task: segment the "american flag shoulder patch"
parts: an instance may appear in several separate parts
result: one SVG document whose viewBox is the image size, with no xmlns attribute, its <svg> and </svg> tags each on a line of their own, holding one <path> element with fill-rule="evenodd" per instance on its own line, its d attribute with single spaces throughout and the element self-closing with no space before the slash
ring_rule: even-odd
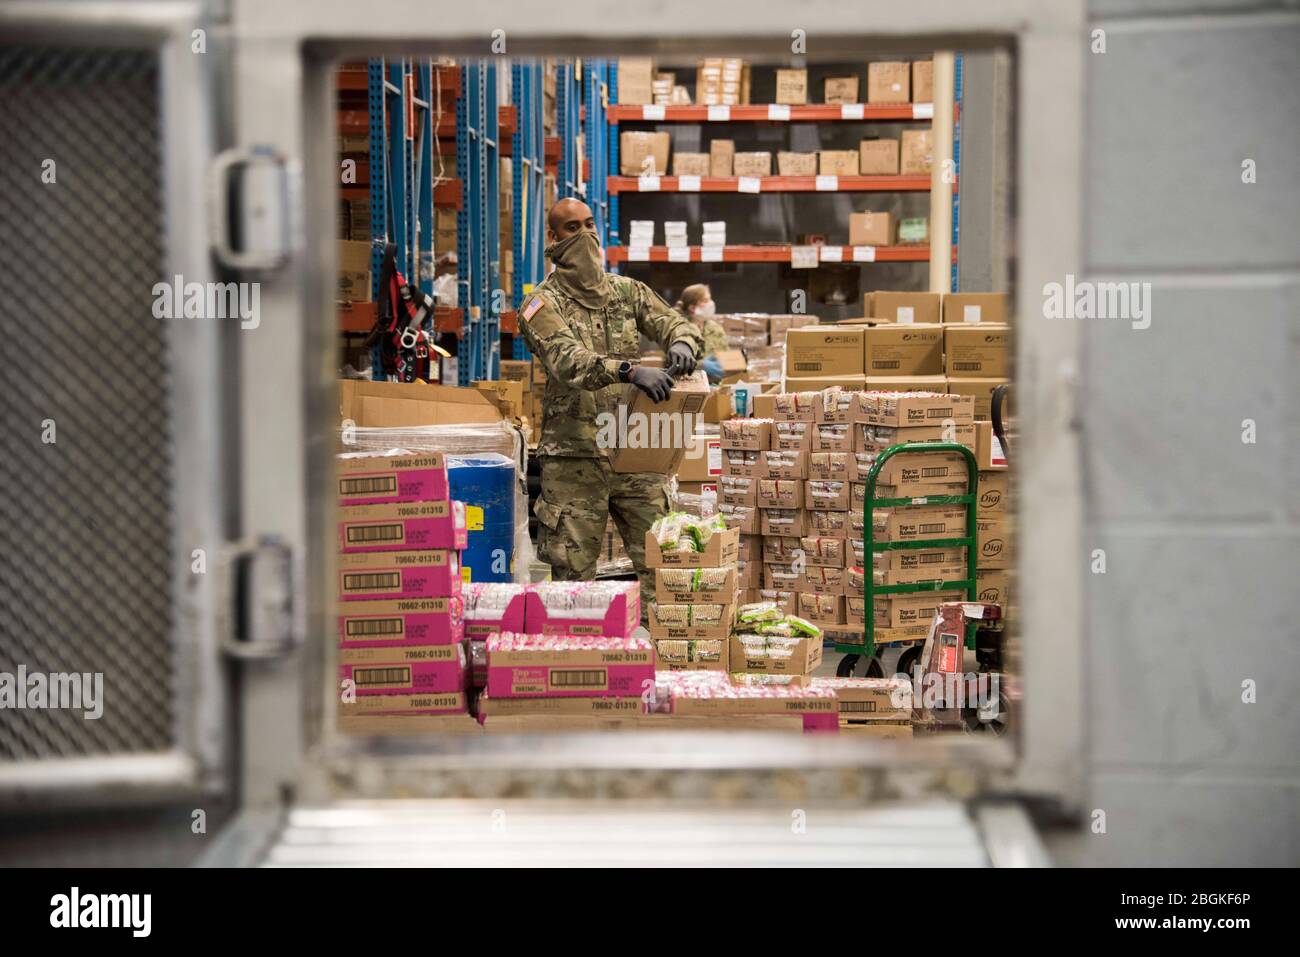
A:
<svg viewBox="0 0 1300 957">
<path fill-rule="evenodd" d="M 539 296 L 533 296 L 525 306 L 522 313 L 522 317 L 525 321 L 531 319 L 533 315 L 541 309 L 545 304 L 544 300 Z"/>
</svg>

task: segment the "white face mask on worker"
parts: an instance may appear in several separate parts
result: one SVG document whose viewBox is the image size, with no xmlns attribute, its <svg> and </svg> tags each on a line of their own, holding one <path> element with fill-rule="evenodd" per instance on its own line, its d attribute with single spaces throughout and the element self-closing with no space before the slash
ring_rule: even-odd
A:
<svg viewBox="0 0 1300 957">
<path fill-rule="evenodd" d="M 715 313 L 715 303 L 710 301 L 702 304 L 695 307 L 695 316 L 702 318 L 712 317 Z"/>
</svg>

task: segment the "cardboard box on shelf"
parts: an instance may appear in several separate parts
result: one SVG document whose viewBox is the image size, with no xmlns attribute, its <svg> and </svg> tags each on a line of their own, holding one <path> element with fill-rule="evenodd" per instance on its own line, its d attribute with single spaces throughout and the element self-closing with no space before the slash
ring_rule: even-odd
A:
<svg viewBox="0 0 1300 957">
<path fill-rule="evenodd" d="M 902 583 L 913 580 L 932 580 L 941 575 L 933 574 L 918 579 L 902 578 L 893 579 L 894 574 L 921 572 L 929 568 L 964 567 L 966 560 L 966 549 L 963 545 L 949 547 L 890 550 L 877 553 L 872 558 L 873 571 L 886 573 L 887 577 L 885 584 Z"/>
<path fill-rule="evenodd" d="M 946 381 L 946 391 L 955 395 L 972 398 L 974 405 L 974 418 L 978 421 L 989 421 L 991 416 L 992 393 L 996 387 L 1008 382 L 1007 378 L 993 377 L 950 377 Z"/>
<path fill-rule="evenodd" d="M 899 171 L 899 143 L 897 139 L 879 138 L 881 139 L 864 139 L 859 142 L 859 174 L 864 175 L 897 175 Z"/>
<path fill-rule="evenodd" d="M 849 482 L 840 480 L 810 479 L 804 483 L 804 500 L 801 504 L 807 509 L 823 511 L 845 511 L 850 508 L 851 492 Z"/>
<path fill-rule="evenodd" d="M 754 151 L 750 152 L 737 152 L 732 155 L 733 176 L 742 177 L 761 177 L 771 175 L 772 167 L 772 153 L 765 151 Z"/>
<path fill-rule="evenodd" d="M 875 599 L 874 614 L 876 624 L 880 627 L 903 628 L 921 624 L 929 625 L 940 603 L 965 600 L 965 592 L 957 590 L 944 591 L 888 596 L 880 596 Z"/>
<path fill-rule="evenodd" d="M 797 602 L 798 615 L 816 624 L 840 625 L 846 623 L 844 594 L 816 594 L 808 592 L 799 592 Z"/>
<path fill-rule="evenodd" d="M 810 453 L 801 450 L 779 449 L 773 449 L 758 452 L 762 472 L 759 479 L 776 479 L 797 480 L 806 478 L 808 457 Z"/>
<path fill-rule="evenodd" d="M 867 387 L 867 378 L 862 374 L 804 377 L 793 377 L 787 378 L 787 387 L 792 390 L 808 390 L 819 393 L 826 389 L 834 387 L 842 390 L 853 391 L 861 390 Z"/>
<path fill-rule="evenodd" d="M 968 397 L 940 393 L 932 395 L 920 394 L 914 395 L 866 394 L 856 396 L 855 422 L 898 428 L 922 426 L 971 424 L 974 420 L 974 401 Z"/>
<path fill-rule="evenodd" d="M 781 151 L 777 155 L 777 164 L 778 174 L 782 176 L 812 176 L 817 174 L 817 154 Z"/>
<path fill-rule="evenodd" d="M 697 433 L 693 435 L 684 453 L 676 473 L 680 482 L 715 482 L 722 474 L 722 460 L 720 438 Z"/>
<path fill-rule="evenodd" d="M 618 98 L 619 104 L 653 104 L 653 86 L 656 76 L 656 70 L 653 58 L 633 57 L 619 57 L 617 68 Z"/>
<path fill-rule="evenodd" d="M 937 375 L 943 373 L 944 326 L 936 324 L 904 323 L 888 323 L 870 327 L 865 334 L 865 367 L 867 375 L 880 376 L 900 376 Z"/>
<path fill-rule="evenodd" d="M 338 240 L 337 244 L 338 254 L 338 297 L 343 300 L 358 302 L 367 302 L 371 300 L 372 285 L 371 280 L 371 243 L 366 241 Z"/>
<path fill-rule="evenodd" d="M 987 377 L 1006 377 L 1009 373 L 1010 333 L 1008 325 L 990 323 L 948 324 L 943 327 L 944 371 L 948 376 Z"/>
<path fill-rule="evenodd" d="M 814 423 L 811 450 L 819 452 L 832 451 L 851 452 L 854 444 L 853 423 Z"/>
<path fill-rule="evenodd" d="M 734 628 L 736 604 L 680 604 L 656 602 L 650 612 L 649 629 L 652 639 L 727 639 Z"/>
<path fill-rule="evenodd" d="M 672 166 L 673 175 L 678 176 L 686 175 L 705 176 L 710 176 L 710 157 L 708 153 L 688 152 L 678 152 L 673 153 Z"/>
<path fill-rule="evenodd" d="M 975 449 L 977 465 L 980 470 L 1003 470 L 1007 468 L 1007 459 L 1001 442 L 993 431 L 991 420 L 975 422 Z"/>
<path fill-rule="evenodd" d="M 1010 315 L 1009 295 L 1005 293 L 979 293 L 966 292 L 945 294 L 943 304 L 943 322 L 952 324 L 961 323 L 1007 323 Z"/>
<path fill-rule="evenodd" d="M 340 601 L 337 605 L 337 623 L 339 647 L 393 647 L 458 643 L 463 640 L 465 635 L 460 599 L 456 596 L 412 599 L 390 599 L 367 601 Z"/>
<path fill-rule="evenodd" d="M 873 583 L 877 586 L 901 584 L 913 584 L 923 582 L 952 582 L 964 580 L 966 576 L 966 567 L 963 559 L 960 563 L 944 565 L 926 565 L 919 567 L 904 569 L 888 569 L 872 570 Z M 965 549 L 957 549 L 961 553 L 964 557 Z"/>
<path fill-rule="evenodd" d="M 364 427 L 391 428 L 502 422 L 503 417 L 496 405 L 476 390 L 420 383 L 402 383 L 344 379 L 339 382 L 340 404 L 340 418 Z"/>
<path fill-rule="evenodd" d="M 738 585 L 737 570 L 734 564 L 715 568 L 673 568 L 659 567 L 654 570 L 656 601 L 674 604 L 724 604 L 734 602 Z"/>
<path fill-rule="evenodd" d="M 690 640 L 680 639 L 659 639 L 654 642 L 657 654 L 657 669 L 666 671 L 699 670 L 729 671 L 729 643 L 725 638 Z"/>
<path fill-rule="evenodd" d="M 858 102 L 859 86 L 859 77 L 854 76 L 827 77 L 824 83 L 824 102 L 828 104 L 852 104 Z"/>
<path fill-rule="evenodd" d="M 876 541 L 885 542 L 919 541 L 963 537 L 966 533 L 966 511 L 962 506 L 928 505 L 900 508 L 876 509 L 873 521 L 873 535 Z"/>
<path fill-rule="evenodd" d="M 892 456 L 882 465 L 878 474 L 878 482 L 882 485 L 893 487 L 904 495 L 917 496 L 928 494 L 965 494 L 969 480 L 967 462 L 962 454 L 955 452 L 936 452 L 914 453 L 902 452 Z M 953 484 L 960 486 L 960 490 L 952 489 Z M 887 497 L 880 494 L 878 488 L 877 497 Z"/>
<path fill-rule="evenodd" d="M 619 410 L 620 418 L 626 408 L 626 422 L 669 423 L 664 428 L 668 441 L 662 441 L 664 436 L 646 436 L 634 427 L 620 430 L 619 440 L 628 443 L 610 451 L 608 462 L 613 471 L 620 473 L 648 472 L 679 475 L 689 448 L 695 455 L 688 466 L 687 480 L 705 480 L 716 471 L 690 471 L 703 460 L 702 468 L 708 465 L 709 447 L 706 440 L 688 433 L 709 394 L 707 380 L 699 374 L 676 381 L 667 400 L 658 404 L 634 386 L 626 386 Z"/>
<path fill-rule="evenodd" d="M 822 662 L 823 646 L 821 640 L 803 637 L 787 649 L 789 653 L 778 656 L 772 655 L 757 642 L 748 642 L 734 635 L 729 644 L 730 665 L 732 673 L 799 675 L 811 675 Z"/>
<path fill-rule="evenodd" d="M 820 175 L 854 176 L 859 174 L 858 150 L 819 150 L 818 155 L 818 171 Z"/>
<path fill-rule="evenodd" d="M 735 563 L 738 553 L 740 533 L 733 529 L 715 531 L 706 541 L 704 551 L 663 551 L 653 533 L 646 531 L 645 561 L 648 568 L 673 567 L 700 568 L 716 568 Z"/>
<path fill-rule="evenodd" d="M 932 134 L 928 128 L 923 130 L 906 130 L 902 132 L 900 146 L 900 173 L 904 175 L 926 175 L 931 174 L 933 146 Z"/>
<path fill-rule="evenodd" d="M 709 145 L 709 175 L 715 177 L 729 177 L 733 175 L 733 162 L 735 154 L 735 141 L 728 139 L 713 139 Z"/>
<path fill-rule="evenodd" d="M 786 343 L 787 357 L 786 370 L 787 376 L 806 377 L 862 375 L 866 326 L 840 325 L 808 325 L 788 331 Z"/>
<path fill-rule="evenodd" d="M 849 219 L 849 244 L 853 246 L 881 246 L 892 245 L 895 239 L 896 221 L 892 213 L 865 211 L 851 213 Z"/>
<path fill-rule="evenodd" d="M 807 533 L 806 515 L 803 509 L 763 509 L 759 508 L 760 533 L 765 536 L 772 535 L 776 536 L 799 537 Z"/>
<path fill-rule="evenodd" d="M 665 133 L 634 131 L 625 131 L 620 133 L 620 173 L 625 176 L 636 176 L 654 173 L 665 174 L 669 171 L 670 134 Z"/>
<path fill-rule="evenodd" d="M 939 293 L 883 291 L 874 291 L 864 295 L 864 316 L 888 322 L 933 324 L 939 322 L 941 311 L 941 297 Z"/>
<path fill-rule="evenodd" d="M 1013 567 L 1012 550 L 1012 520 L 1009 512 L 976 519 L 976 531 L 978 558 L 978 568 L 1001 569 L 1009 569 Z"/>
<path fill-rule="evenodd" d="M 924 103 L 933 101 L 933 60 L 916 60 L 911 63 L 912 102 Z"/>
<path fill-rule="evenodd" d="M 760 479 L 729 476 L 725 475 L 719 478 L 719 504 L 753 507 L 757 505 L 757 490 Z"/>
<path fill-rule="evenodd" d="M 868 103 L 875 104 L 906 103 L 910 101 L 910 68 L 907 62 L 884 61 L 869 63 L 868 68 Z"/>
<path fill-rule="evenodd" d="M 949 441 L 964 445 L 973 451 L 977 450 L 977 422 L 947 425 L 938 424 L 900 428 L 889 426 L 878 426 L 865 423 L 856 423 L 854 451 L 870 453 L 882 451 L 892 446 L 912 442 L 932 442 Z M 866 474 L 859 468 L 859 476 Z"/>
<path fill-rule="evenodd" d="M 977 592 L 977 600 L 981 602 L 990 602 L 1002 606 L 1004 610 L 1011 602 L 1011 573 L 1009 569 L 979 567 L 976 574 Z"/>
<path fill-rule="evenodd" d="M 776 69 L 776 89 L 774 102 L 780 104 L 807 104 L 807 69 Z"/>
</svg>

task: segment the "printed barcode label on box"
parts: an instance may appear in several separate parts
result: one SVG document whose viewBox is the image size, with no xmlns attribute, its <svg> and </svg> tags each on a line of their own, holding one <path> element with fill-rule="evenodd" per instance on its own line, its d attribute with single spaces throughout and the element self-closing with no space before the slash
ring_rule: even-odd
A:
<svg viewBox="0 0 1300 957">
<path fill-rule="evenodd" d="M 678 177 L 678 189 L 682 192 L 700 192 L 700 177 L 697 175 L 684 175 Z"/>
<path fill-rule="evenodd" d="M 981 305 L 965 305 L 963 311 L 963 320 L 966 322 L 981 322 Z"/>
<path fill-rule="evenodd" d="M 644 105 L 642 109 L 642 119 L 649 121 L 662 121 L 665 117 L 665 109 L 663 105 Z"/>
<path fill-rule="evenodd" d="M 842 261 L 842 246 L 821 245 L 820 250 L 820 260 L 824 262 L 838 262 Z"/>
<path fill-rule="evenodd" d="M 720 440 L 710 440 L 707 445 L 707 461 L 708 471 L 710 475 L 721 475 L 722 471 L 722 460 Z"/>
<path fill-rule="evenodd" d="M 710 105 L 708 108 L 708 121 L 713 122 L 725 122 L 730 120 L 730 105 Z"/>
<path fill-rule="evenodd" d="M 910 323 L 914 322 L 914 307 L 901 306 L 897 308 L 896 321 L 901 324 Z"/>
<path fill-rule="evenodd" d="M 815 179 L 815 187 L 817 191 L 836 191 L 839 189 L 838 176 L 834 175 L 817 175 Z"/>
<path fill-rule="evenodd" d="M 759 177 L 740 176 L 737 185 L 738 192 L 747 193 L 759 193 L 761 190 L 761 181 Z"/>
<path fill-rule="evenodd" d="M 912 119 L 932 119 L 934 114 L 934 106 L 932 102 L 930 103 L 916 103 L 912 104 Z"/>
<path fill-rule="evenodd" d="M 861 120 L 865 117 L 864 104 L 858 103 L 841 105 L 841 118 L 844 120 Z"/>
<path fill-rule="evenodd" d="M 660 177 L 655 174 L 643 174 L 638 177 L 638 191 L 643 192 L 654 192 L 660 190 Z"/>
<path fill-rule="evenodd" d="M 875 262 L 875 255 L 876 250 L 874 246 L 853 246 L 853 261 L 858 262 Z"/>
</svg>

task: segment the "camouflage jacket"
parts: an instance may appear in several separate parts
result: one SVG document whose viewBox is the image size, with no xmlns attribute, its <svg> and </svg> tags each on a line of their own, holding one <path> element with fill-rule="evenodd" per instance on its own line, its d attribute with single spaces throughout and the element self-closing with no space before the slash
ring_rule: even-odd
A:
<svg viewBox="0 0 1300 957">
<path fill-rule="evenodd" d="M 705 355 L 710 356 L 729 348 L 725 329 L 722 324 L 712 318 L 705 318 L 702 333 L 704 344 Z"/>
<path fill-rule="evenodd" d="M 597 446 L 598 414 L 605 411 L 617 416 L 617 406 L 627 387 L 617 381 L 620 362 L 638 360 L 642 333 L 666 350 L 680 340 L 692 346 L 697 359 L 702 356 L 703 340 L 699 330 L 640 281 L 610 273 L 613 294 L 604 308 L 593 312 L 563 293 L 547 279 L 524 299 L 519 322 L 528 345 L 547 371 L 538 455 L 597 457 L 607 454 Z"/>
</svg>

